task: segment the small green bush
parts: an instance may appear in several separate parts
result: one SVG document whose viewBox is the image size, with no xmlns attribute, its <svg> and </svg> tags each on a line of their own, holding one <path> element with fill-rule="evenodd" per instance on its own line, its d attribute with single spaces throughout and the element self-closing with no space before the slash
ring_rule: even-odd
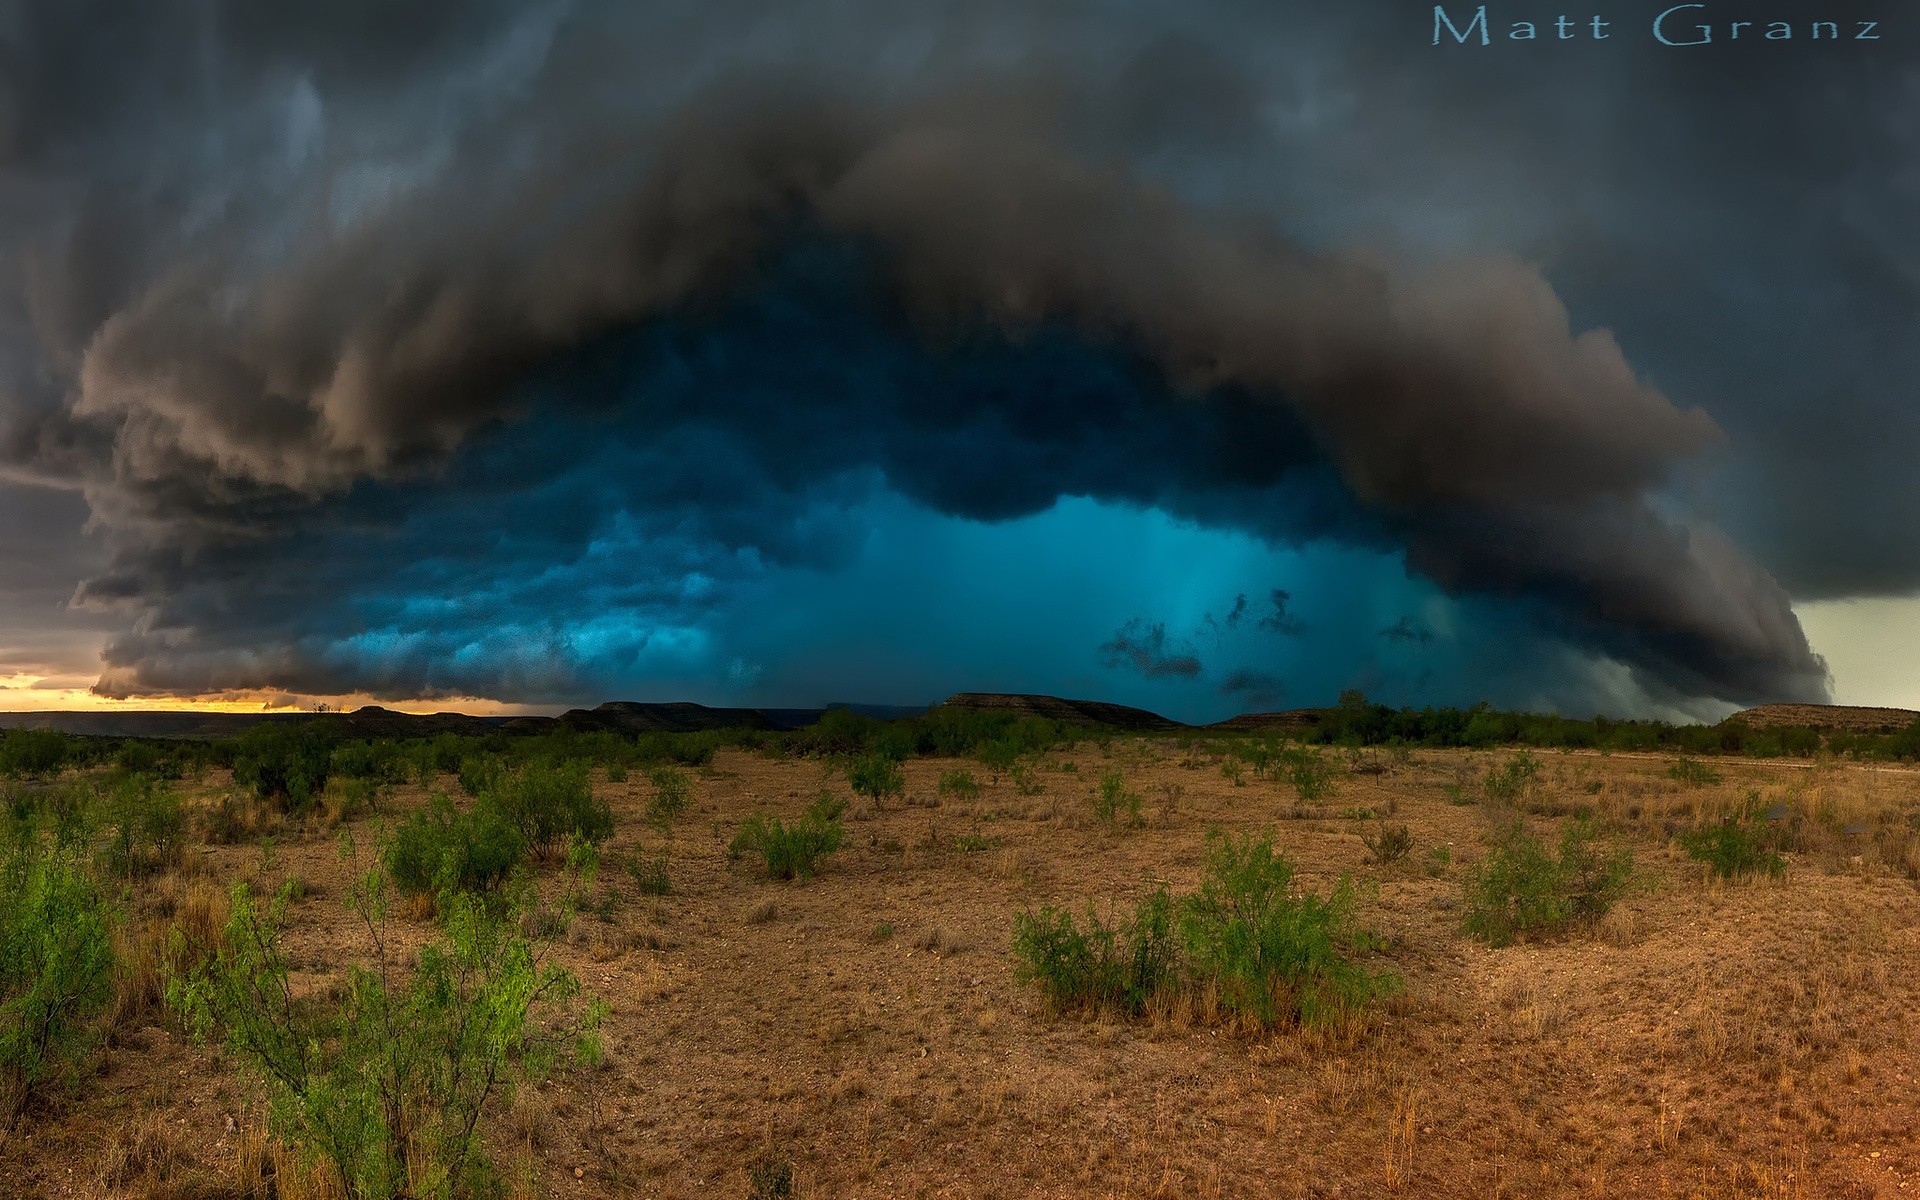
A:
<svg viewBox="0 0 1920 1200">
<path fill-rule="evenodd" d="M 792 880 L 811 878 L 816 872 L 819 858 L 840 848 L 845 833 L 839 819 L 845 802 L 823 792 L 800 820 L 789 827 L 778 818 L 755 813 L 744 821 L 728 847 L 728 858 L 736 859 L 749 852 L 762 855 L 768 878 Z"/>
<path fill-rule="evenodd" d="M 947 770 L 941 774 L 938 784 L 938 793 L 942 798 L 956 802 L 970 802 L 977 799 L 980 794 L 981 789 L 971 772 L 963 769 Z"/>
<path fill-rule="evenodd" d="M 1363 834 L 1362 839 L 1371 861 L 1379 865 L 1387 865 L 1401 860 L 1412 850 L 1413 840 L 1409 827 L 1403 823 L 1392 825 L 1382 825 L 1377 834 Z"/>
<path fill-rule="evenodd" d="M 1023 753 L 1022 746 L 1014 740 L 996 740 L 985 743 L 978 752 L 979 759 L 989 770 L 992 782 L 997 783 L 1002 775 L 1010 772 Z"/>
<path fill-rule="evenodd" d="M 1668 774 L 1671 778 L 1689 787 L 1702 787 L 1722 782 L 1722 775 L 1706 765 L 1690 758 L 1682 757 L 1670 766 Z"/>
<path fill-rule="evenodd" d="M 1510 806 L 1516 805 L 1529 798 L 1537 788 L 1540 760 L 1524 752 L 1514 756 L 1489 772 L 1484 784 L 1487 798 L 1494 803 Z"/>
<path fill-rule="evenodd" d="M 45 777 L 55 775 L 70 761 L 69 740 L 57 730 L 15 730 L 0 731 L 0 774 L 9 777 Z"/>
<path fill-rule="evenodd" d="M 1038 985 L 1053 1007 L 1064 1010 L 1114 1010 L 1137 1015 L 1160 1003 L 1207 992 L 1234 1020 L 1259 1029 L 1285 1023 L 1324 1026 L 1346 1021 L 1396 984 L 1391 975 L 1371 973 L 1351 956 L 1377 947 L 1375 938 L 1352 921 L 1357 892 L 1344 880 L 1325 898 L 1292 890 L 1293 865 L 1264 839 L 1235 840 L 1217 833 L 1210 836 L 1206 873 L 1197 892 L 1176 899 L 1161 887 L 1144 898 L 1126 925 L 1107 924 L 1089 907 L 1083 929 L 1068 912 L 1051 906 L 1016 915 L 1013 940 L 1017 980 Z"/>
<path fill-rule="evenodd" d="M 1141 901 L 1132 921 L 1119 929 L 1101 920 L 1089 904 L 1084 932 L 1066 910 L 1044 905 L 1038 913 L 1016 913 L 1014 928 L 1015 979 L 1022 984 L 1037 984 L 1054 1010 L 1092 1012 L 1112 1009 L 1139 1016 L 1156 997 L 1174 990 L 1179 960 L 1173 938 L 1172 900 L 1163 888 Z"/>
<path fill-rule="evenodd" d="M 548 853 L 576 838 L 597 846 L 613 834 L 614 822 L 610 804 L 593 796 L 588 768 L 583 762 L 558 765 L 548 762 L 534 762 L 521 769 L 498 775 L 476 800 L 476 806 L 494 810 L 519 831 L 531 853 Z"/>
<path fill-rule="evenodd" d="M 672 889 L 668 871 L 668 856 L 663 850 L 658 856 L 643 859 L 637 852 L 628 860 L 627 868 L 636 888 L 643 896 L 665 896 L 671 894 Z"/>
<path fill-rule="evenodd" d="M 385 848 L 384 859 L 393 884 L 409 895 L 434 895 L 449 890 L 474 893 L 497 891 L 527 855 L 528 847 L 521 831 L 490 805 L 476 804 L 470 812 L 456 809 L 444 793 L 436 793 L 426 808 L 417 811 L 397 828 Z"/>
<path fill-rule="evenodd" d="M 1123 815 L 1125 825 L 1136 826 L 1142 824 L 1142 796 L 1126 788 L 1123 774 L 1117 770 L 1111 770 L 1103 774 L 1099 788 L 1093 798 L 1094 816 L 1103 823 L 1111 825 L 1121 821 Z"/>
<path fill-rule="evenodd" d="M 1729 881 L 1761 873 L 1775 878 L 1784 875 L 1787 861 L 1773 848 L 1775 833 L 1748 811 L 1703 829 L 1680 833 L 1678 840 L 1691 859 L 1708 864 L 1714 875 Z"/>
<path fill-rule="evenodd" d="M 654 791 L 649 800 L 646 812 L 648 819 L 656 825 L 666 825 L 685 811 L 691 800 L 691 783 L 685 772 L 677 767 L 663 764 L 652 769 L 648 776 Z"/>
<path fill-rule="evenodd" d="M 1556 854 L 1518 820 L 1502 830 L 1488 855 L 1466 871 L 1463 925 L 1468 934 L 1499 947 L 1521 936 L 1559 932 L 1578 923 L 1590 923 L 1606 913 L 1625 893 L 1632 876 L 1632 850 L 1602 846 L 1592 825 L 1585 818 L 1574 818 L 1564 825 Z"/>
<path fill-rule="evenodd" d="M 1317 750 L 1299 746 L 1289 746 L 1278 755 L 1277 762 L 1302 803 L 1316 803 L 1328 796 L 1333 789 L 1334 769 Z"/>
<path fill-rule="evenodd" d="M 876 808 L 881 808 L 889 798 L 899 798 L 904 795 L 905 777 L 900 763 L 880 753 L 864 755 L 854 760 L 848 768 L 849 783 L 855 793 L 869 798 Z"/>
<path fill-rule="evenodd" d="M 1197 892 L 1183 904 L 1180 926 L 1196 974 L 1216 990 L 1225 1009 L 1260 1029 L 1284 1022 L 1315 1026 L 1335 1025 L 1351 1017 L 1394 985 L 1391 977 L 1369 972 L 1350 955 L 1377 948 L 1377 939 L 1352 921 L 1358 896 L 1350 881 L 1342 879 L 1325 898 L 1292 890 L 1293 863 L 1273 850 L 1271 838 L 1234 839 L 1218 833 L 1210 836 L 1206 873 Z"/>
<path fill-rule="evenodd" d="M 1033 796 L 1041 794 L 1045 791 L 1045 785 L 1031 761 L 1023 760 L 1013 764 L 1009 772 L 1016 794 L 1023 796 Z"/>
<path fill-rule="evenodd" d="M 477 798 L 483 794 L 494 791 L 505 777 L 507 769 L 505 760 L 496 754 L 475 754 L 464 757 L 459 761 L 457 778 L 462 791 L 470 797 Z"/>
<path fill-rule="evenodd" d="M 331 773 L 332 749 L 328 739 L 309 722 L 272 720 L 246 730 L 234 743 L 233 778 L 238 785 L 252 789 L 260 799 L 275 802 L 294 814 L 305 813 L 323 792 Z"/>
<path fill-rule="evenodd" d="M 171 788 L 145 775 L 121 775 L 112 782 L 104 811 L 109 837 L 99 856 L 102 867 L 111 874 L 129 878 L 157 872 L 177 863 L 180 854 L 185 821 L 180 799 Z"/>
<path fill-rule="evenodd" d="M 0 855 L 0 1119 L 13 1128 L 34 1098 L 56 1083 L 72 1079 L 76 1066 L 97 1041 L 96 1017 L 112 995 L 111 908 L 85 870 L 77 846 L 50 839 L 33 823 L 21 823 L 6 832 L 7 843 Z"/>
<path fill-rule="evenodd" d="M 788 1200 L 795 1195 L 794 1184 L 794 1170 L 791 1162 L 779 1157 L 765 1156 L 748 1163 L 747 1169 L 749 1184 L 748 1200 Z"/>
<path fill-rule="evenodd" d="M 376 872 L 354 886 L 353 906 L 371 935 L 371 962 L 350 964 L 344 988 L 336 997 L 302 997 L 288 987 L 289 964 L 280 944 L 287 902 L 284 893 L 262 912 L 243 885 L 235 889 L 224 947 L 167 982 L 167 1001 L 197 1040 L 220 1036 L 228 1052 L 258 1074 L 270 1093 L 269 1124 L 274 1133 L 326 1170 L 347 1200 L 443 1200 L 495 1194 L 501 1183 L 480 1139 L 481 1121 L 515 1083 L 538 1077 L 566 1059 L 588 1063 L 598 1060 L 597 1026 L 605 1009 L 595 1000 L 577 1008 L 579 984 L 523 935 L 525 909 L 499 912 L 471 897 L 449 895 L 441 936 L 412 953 L 381 933 L 386 919 L 383 882 Z"/>
</svg>

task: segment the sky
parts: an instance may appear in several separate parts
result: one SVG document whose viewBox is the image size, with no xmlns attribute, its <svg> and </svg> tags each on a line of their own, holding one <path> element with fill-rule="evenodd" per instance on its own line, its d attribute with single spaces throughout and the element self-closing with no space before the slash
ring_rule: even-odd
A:
<svg viewBox="0 0 1920 1200">
<path fill-rule="evenodd" d="M 1920 706 L 1920 408 L 1912 392 L 1920 351 L 1920 25 L 1890 0 L 1857 0 L 1830 29 L 1712 4 L 1653 23 L 1665 5 L 1607 4 L 1600 30 L 1544 4 L 1487 5 L 1487 44 L 1437 28 L 1434 6 L 1387 0 L 684 3 L 16 0 L 0 6 L 0 709 L 347 704 L 509 713 L 628 699 L 776 706 L 931 703 L 955 691 L 1035 691 L 1132 703 L 1192 721 L 1327 702 L 1351 686 L 1392 704 L 1470 704 L 1693 721 L 1776 700 Z"/>
</svg>

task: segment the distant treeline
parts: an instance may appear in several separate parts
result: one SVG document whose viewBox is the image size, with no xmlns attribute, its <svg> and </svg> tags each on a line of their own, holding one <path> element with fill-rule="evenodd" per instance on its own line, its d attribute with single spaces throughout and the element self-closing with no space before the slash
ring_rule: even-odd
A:
<svg viewBox="0 0 1920 1200">
<path fill-rule="evenodd" d="M 585 762 L 617 771 L 663 764 L 704 765 L 724 746 L 799 757 L 874 755 L 897 760 L 918 756 L 977 757 L 1001 767 L 1047 749 L 1126 736 L 1124 731 L 989 710 L 939 706 L 920 716 L 883 720 L 835 708 L 812 726 L 790 731 L 735 729 L 637 734 L 561 729 L 535 734 L 495 733 L 373 740 L 343 736 L 322 721 L 262 723 L 233 738 L 206 740 L 83 736 L 44 730 L 0 731 L 0 777 L 49 777 L 68 767 L 112 767 L 157 778 L 180 777 L 214 767 L 228 768 L 243 787 L 300 801 L 320 794 L 331 777 L 397 784 L 459 773 L 472 759 L 491 758 L 509 764 Z M 1185 744 L 1280 739 L 1348 747 L 1487 748 L 1506 746 L 1806 758 L 1822 752 L 1870 760 L 1920 760 L 1920 722 L 1888 735 L 1825 732 L 1809 727 L 1754 728 L 1735 721 L 1711 726 L 1505 712 L 1488 707 L 1396 709 L 1347 692 L 1336 707 L 1317 711 L 1310 723 L 1284 732 L 1198 729 L 1155 735 Z"/>
</svg>

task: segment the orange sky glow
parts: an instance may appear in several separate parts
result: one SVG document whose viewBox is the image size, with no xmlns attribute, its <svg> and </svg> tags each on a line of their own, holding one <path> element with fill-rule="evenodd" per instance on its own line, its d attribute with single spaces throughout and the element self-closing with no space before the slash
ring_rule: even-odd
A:
<svg viewBox="0 0 1920 1200">
<path fill-rule="evenodd" d="M 455 711 L 482 716 L 535 714 L 556 712 L 554 706 L 518 705 L 475 697 L 447 697 L 427 700 L 386 698 L 362 694 L 338 696 L 297 696 L 278 691 L 232 692 L 209 696 L 147 696 L 119 699 L 99 695 L 90 690 L 92 680 L 82 676 L 0 675 L 0 712 L 137 710 L 144 711 L 219 711 L 242 712 L 314 710 L 320 704 L 346 712 L 370 703 L 411 714 Z"/>
</svg>

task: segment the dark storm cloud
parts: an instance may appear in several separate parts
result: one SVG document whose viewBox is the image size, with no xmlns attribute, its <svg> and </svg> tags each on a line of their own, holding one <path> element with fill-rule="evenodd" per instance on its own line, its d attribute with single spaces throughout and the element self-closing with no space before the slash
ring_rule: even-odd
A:
<svg viewBox="0 0 1920 1200">
<path fill-rule="evenodd" d="M 1237 668 L 1229 673 L 1219 686 L 1221 693 L 1250 708 L 1270 708 L 1281 702 L 1287 694 L 1283 680 L 1275 674 L 1247 668 Z"/>
<path fill-rule="evenodd" d="M 1272 589 L 1269 598 L 1272 611 L 1258 621 L 1258 628 L 1290 637 L 1297 637 L 1305 633 L 1305 623 L 1290 612 L 1288 606 L 1292 599 L 1291 593 L 1283 589 Z"/>
<path fill-rule="evenodd" d="M 1171 643 L 1165 625 L 1136 619 L 1120 629 L 1099 648 L 1103 663 L 1111 669 L 1130 668 L 1147 679 L 1194 678 L 1202 674 L 1202 665 L 1191 648 Z"/>
<path fill-rule="evenodd" d="M 1765 161 L 1786 160 L 1804 234 L 1830 167 L 1873 173 L 1864 152 L 1912 128 L 1868 117 L 1816 130 L 1790 88 L 1765 89 L 1733 137 L 1707 111 L 1764 69 L 1730 56 L 1635 76 L 1646 52 L 1439 62 L 1390 5 L 1204 11 L 1182 22 L 1147 9 L 850 8 L 827 21 L 771 6 L 657 22 L 607 7 L 248 8 L 183 2 L 148 10 L 18 5 L 0 36 L 15 72 L 0 99 L 0 198 L 21 232 L 0 258 L 22 283 L 0 306 L 0 434 L 18 472 L 81 482 L 116 559 L 78 591 L 83 604 L 127 614 L 102 686 L 117 693 L 254 686 L 566 690 L 568 656 L 643 662 L 645 638 L 589 645 L 523 621 L 542 602 L 581 612 L 564 570 L 603 543 L 608 513 L 630 514 L 642 594 L 601 597 L 675 624 L 719 602 L 672 592 L 673 569 L 724 582 L 740 554 L 831 566 L 858 544 L 857 523 L 834 518 L 875 482 L 942 511 L 991 521 L 1040 511 L 1064 494 L 1124 501 L 1283 542 L 1320 538 L 1405 548 L 1411 569 L 1460 594 L 1517 598 L 1546 630 L 1643 673 L 1648 689 L 1733 700 L 1824 697 L 1825 679 L 1773 577 L 1673 495 L 1691 461 L 1759 428 L 1778 447 L 1783 403 L 1703 385 L 1773 314 L 1738 264 L 1789 272 L 1815 242 L 1741 259 L 1699 214 Z M 1855 207 L 1843 228 L 1853 264 L 1831 311 L 1878 336 L 1901 329 L 1914 271 L 1886 265 L 1892 213 Z M 1404 237 L 1400 195 L 1464 222 L 1444 256 L 1332 223 L 1357 208 Z M 628 439 L 630 455 L 487 450 L 561 419 Z M 1873 524 L 1817 556 L 1785 554 L 1790 578 L 1847 578 Z M 1900 353 L 1878 351 L 1837 396 L 1844 411 L 1875 415 L 1871 391 Z M 357 654 L 340 646 L 371 627 L 438 631 Z M 835 85 L 734 83 L 768 60 Z M 1654 376 L 1632 366 L 1603 322 L 1653 348 Z M 432 623 L 409 608 L 437 590 L 457 599 Z M 1742 529 L 1755 544 L 1791 549 L 1785 526 Z M 1867 474 L 1900 505 L 1911 474 Z M 1818 61 L 1807 89 L 1860 70 Z M 1622 102 L 1612 125 L 1592 119 L 1594 96 Z M 1649 185 L 1636 199 L 1613 196 L 1616 176 Z"/>
<path fill-rule="evenodd" d="M 1402 616 L 1391 625 L 1380 630 L 1379 636 L 1388 640 L 1410 645 L 1428 645 L 1434 640 L 1434 634 L 1429 630 L 1414 624 L 1411 617 Z"/>
</svg>

